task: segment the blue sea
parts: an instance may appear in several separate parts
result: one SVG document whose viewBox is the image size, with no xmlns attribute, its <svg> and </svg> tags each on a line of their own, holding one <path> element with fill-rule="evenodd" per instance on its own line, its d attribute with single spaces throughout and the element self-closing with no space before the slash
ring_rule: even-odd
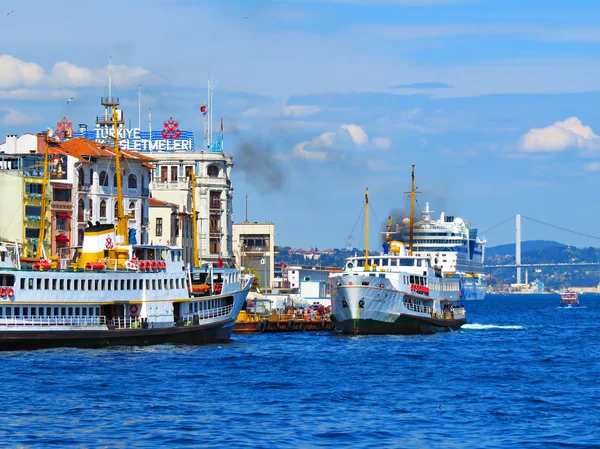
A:
<svg viewBox="0 0 600 449">
<path fill-rule="evenodd" d="M 0 447 L 157 448 L 210 447 L 291 448 L 579 448 L 600 447 L 600 329 L 600 296 L 581 295 L 581 309 L 558 309 L 559 295 L 523 295 L 519 296 L 488 296 L 483 302 L 466 302 L 469 324 L 459 331 L 427 336 L 347 336 L 317 333 L 234 335 L 232 343 L 199 347 L 167 346 L 94 350 L 69 349 L 0 353 Z"/>
</svg>

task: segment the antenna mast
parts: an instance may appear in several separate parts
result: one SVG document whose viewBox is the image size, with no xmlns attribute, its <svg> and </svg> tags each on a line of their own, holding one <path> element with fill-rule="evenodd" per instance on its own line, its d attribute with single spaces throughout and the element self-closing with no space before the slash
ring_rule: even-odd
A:
<svg viewBox="0 0 600 449">
<path fill-rule="evenodd" d="M 190 174 L 191 202 L 192 200 L 192 220 L 193 242 L 193 263 L 194 268 L 198 268 L 200 265 L 199 261 L 198 248 L 197 216 L 196 205 L 196 177 L 195 172 L 193 169 Z"/>
<path fill-rule="evenodd" d="M 416 194 L 421 192 L 415 191 L 415 179 L 414 175 L 415 169 L 415 165 L 412 165 L 412 184 L 411 191 L 406 193 L 410 195 L 411 206 L 410 209 L 410 222 L 409 245 L 409 256 L 413 256 L 413 247 L 414 225 L 414 214 L 415 198 Z"/>
<path fill-rule="evenodd" d="M 369 226 L 369 209 L 368 192 L 368 188 L 366 189 L 365 198 L 365 202 L 366 224 L 366 231 L 365 237 L 366 235 L 365 258 L 365 266 L 364 271 L 368 271 L 370 270 L 369 265 L 369 252 L 368 248 Z"/>
</svg>

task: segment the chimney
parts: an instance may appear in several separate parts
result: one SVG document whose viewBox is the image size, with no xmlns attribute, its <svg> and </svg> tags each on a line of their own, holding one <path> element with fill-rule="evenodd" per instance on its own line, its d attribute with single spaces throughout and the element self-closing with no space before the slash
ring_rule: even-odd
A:
<svg viewBox="0 0 600 449">
<path fill-rule="evenodd" d="M 12 134 L 6 136 L 6 140 L 5 153 L 10 154 L 16 154 L 17 152 L 17 135 L 12 135 Z"/>
</svg>

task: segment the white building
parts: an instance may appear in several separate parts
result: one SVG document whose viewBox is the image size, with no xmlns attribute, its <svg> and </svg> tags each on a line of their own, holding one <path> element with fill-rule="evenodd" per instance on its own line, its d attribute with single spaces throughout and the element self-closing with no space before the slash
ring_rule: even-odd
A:
<svg viewBox="0 0 600 449">
<path fill-rule="evenodd" d="M 258 275 L 262 290 L 272 290 L 274 278 L 274 259 L 275 255 L 274 234 L 274 223 L 244 222 L 243 223 L 233 223 L 233 246 L 236 250 L 236 259 L 241 266 L 245 268 L 250 268 L 256 271 Z"/>
</svg>

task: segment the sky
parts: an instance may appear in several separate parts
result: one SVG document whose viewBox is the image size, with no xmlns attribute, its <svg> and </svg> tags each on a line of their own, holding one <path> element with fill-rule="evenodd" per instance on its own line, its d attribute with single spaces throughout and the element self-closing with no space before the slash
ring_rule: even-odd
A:
<svg viewBox="0 0 600 449">
<path fill-rule="evenodd" d="M 600 164 L 600 10 L 594 1 L 450 0 L 166 0 L 83 2 L 65 0 L 59 5 L 40 0 L 0 1 L 0 136 L 45 130 L 66 116 L 72 123 L 93 125 L 96 114 L 101 114 L 100 97 L 107 94 L 108 62 L 112 58 L 114 95 L 119 95 L 127 124 L 138 126 L 138 85 L 142 93 L 142 130 L 148 130 L 148 111 L 151 107 L 154 126 L 172 117 L 202 140 L 203 120 L 198 108 L 207 102 L 207 79 L 214 81 L 213 110 L 216 130 L 221 116 L 225 125 L 224 152 L 233 155 L 234 222 L 245 220 L 245 196 L 248 195 L 248 220 L 275 222 L 276 244 L 296 248 L 364 246 L 364 225 L 360 217 L 365 191 L 369 187 L 371 246 L 377 246 L 388 214 L 407 209 L 411 167 L 415 164 L 419 211 L 428 200 L 436 215 L 442 211 L 468 220 L 486 236 L 489 246 L 513 242 L 515 213 L 580 233 L 570 233 L 523 218 L 523 239 L 548 239 L 578 246 L 598 246 L 600 211 L 597 206 Z"/>
</svg>

